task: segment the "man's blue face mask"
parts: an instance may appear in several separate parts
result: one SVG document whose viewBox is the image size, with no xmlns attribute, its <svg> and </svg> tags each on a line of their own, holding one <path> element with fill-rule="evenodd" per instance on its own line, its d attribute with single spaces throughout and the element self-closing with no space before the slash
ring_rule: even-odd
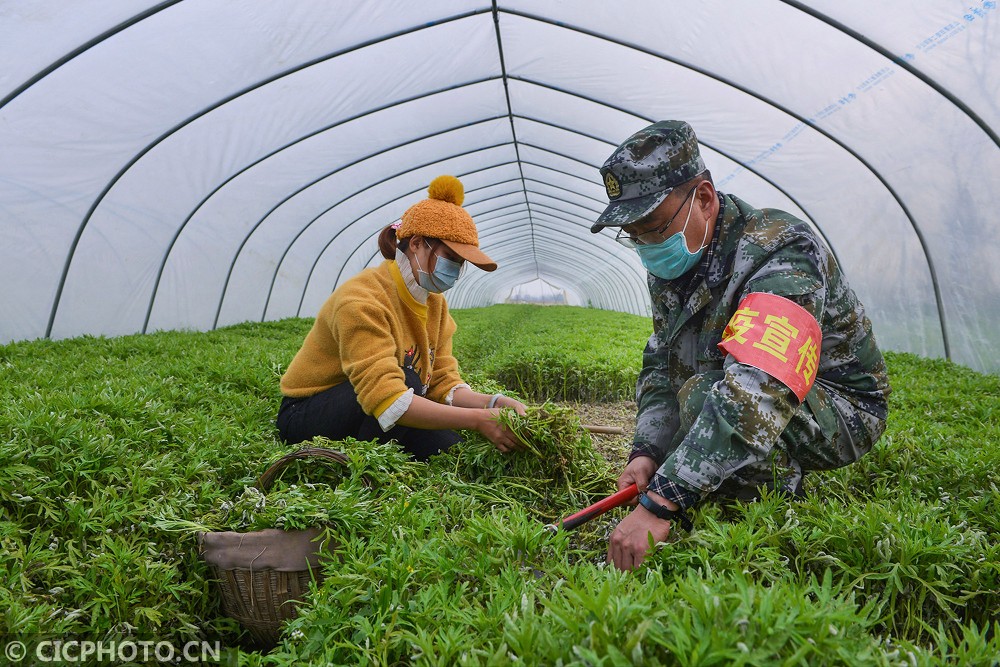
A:
<svg viewBox="0 0 1000 667">
<path fill-rule="evenodd" d="M 691 253 L 687 248 L 685 234 L 694 206 L 692 201 L 682 229 L 660 243 L 635 245 L 635 249 L 648 272 L 660 278 L 668 280 L 677 278 L 684 274 L 696 265 L 704 252 L 707 237 L 708 225 L 705 226 L 705 232 L 701 245 L 697 251 Z"/>
</svg>

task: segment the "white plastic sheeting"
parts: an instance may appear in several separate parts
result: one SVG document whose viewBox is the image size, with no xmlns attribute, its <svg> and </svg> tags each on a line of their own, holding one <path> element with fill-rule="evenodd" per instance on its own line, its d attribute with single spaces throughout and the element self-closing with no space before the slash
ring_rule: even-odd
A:
<svg viewBox="0 0 1000 667">
<path fill-rule="evenodd" d="M 652 121 L 674 117 L 692 122 L 718 186 L 760 207 L 784 208 L 808 220 L 827 240 L 869 311 L 883 347 L 951 358 L 981 370 L 1000 371 L 1000 239 L 995 213 L 1000 209 L 1000 10 L 993 0 L 849 1 L 550 2 L 237 0 L 0 0 L 0 341 L 88 334 L 114 335 L 174 328 L 208 329 L 237 322 L 312 315 L 334 286 L 379 259 L 375 239 L 379 230 L 421 197 L 432 177 L 446 172 L 462 177 L 484 248 L 502 267 L 492 275 L 470 270 L 448 298 L 454 308 L 502 301 L 514 285 L 540 279 L 564 289 L 579 303 L 641 314 L 649 313 L 644 274 L 635 254 L 588 228 L 607 200 L 596 170 L 618 142 Z"/>
</svg>

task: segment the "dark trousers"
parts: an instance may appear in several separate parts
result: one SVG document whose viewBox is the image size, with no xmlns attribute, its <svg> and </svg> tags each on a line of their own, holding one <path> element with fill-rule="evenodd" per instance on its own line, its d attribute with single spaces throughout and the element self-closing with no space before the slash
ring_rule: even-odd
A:
<svg viewBox="0 0 1000 667">
<path fill-rule="evenodd" d="M 396 441 L 417 460 L 424 461 L 432 455 L 448 449 L 452 445 L 462 440 L 455 431 L 421 429 L 397 425 L 387 432 L 383 431 L 376 418 L 363 412 L 351 383 L 344 382 L 313 396 L 304 398 L 284 397 L 280 406 L 276 422 L 280 436 L 291 445 L 319 436 L 335 440 L 351 437 L 365 441 L 375 440 L 381 442 Z M 419 378 L 413 370 L 405 369 L 407 385 L 419 396 L 422 388 Z"/>
</svg>

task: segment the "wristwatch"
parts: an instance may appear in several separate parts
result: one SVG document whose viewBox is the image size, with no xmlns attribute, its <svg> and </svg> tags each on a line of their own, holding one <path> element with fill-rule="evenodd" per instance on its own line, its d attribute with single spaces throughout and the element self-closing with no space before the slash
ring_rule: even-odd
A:
<svg viewBox="0 0 1000 667">
<path fill-rule="evenodd" d="M 661 519 L 668 520 L 678 524 L 685 530 L 689 531 L 694 527 L 682 507 L 677 510 L 672 510 L 648 497 L 645 491 L 639 495 L 639 503 L 646 509 Z"/>
</svg>

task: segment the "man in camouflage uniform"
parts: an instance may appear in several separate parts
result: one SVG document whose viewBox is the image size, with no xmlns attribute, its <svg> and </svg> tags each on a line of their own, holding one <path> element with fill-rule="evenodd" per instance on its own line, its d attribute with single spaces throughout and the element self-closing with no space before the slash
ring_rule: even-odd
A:
<svg viewBox="0 0 1000 667">
<path fill-rule="evenodd" d="M 638 507 L 618 525 L 610 538 L 608 560 L 621 570 L 640 566 L 649 547 L 649 534 L 658 543 L 666 538 L 674 521 L 689 525 L 685 512 L 710 495 L 751 499 L 764 487 L 800 495 L 803 471 L 832 469 L 849 464 L 868 452 L 885 429 L 889 388 L 885 365 L 863 308 L 827 247 L 806 223 L 783 211 L 755 208 L 734 196 L 717 193 L 699 152 L 697 140 L 690 124 L 663 120 L 640 131 L 622 143 L 600 169 L 611 202 L 591 230 L 620 226 L 617 241 L 637 251 L 647 271 L 655 329 L 645 348 L 637 389 L 638 412 L 632 453 L 617 483 L 620 489 L 636 482 L 643 493 Z"/>
</svg>

